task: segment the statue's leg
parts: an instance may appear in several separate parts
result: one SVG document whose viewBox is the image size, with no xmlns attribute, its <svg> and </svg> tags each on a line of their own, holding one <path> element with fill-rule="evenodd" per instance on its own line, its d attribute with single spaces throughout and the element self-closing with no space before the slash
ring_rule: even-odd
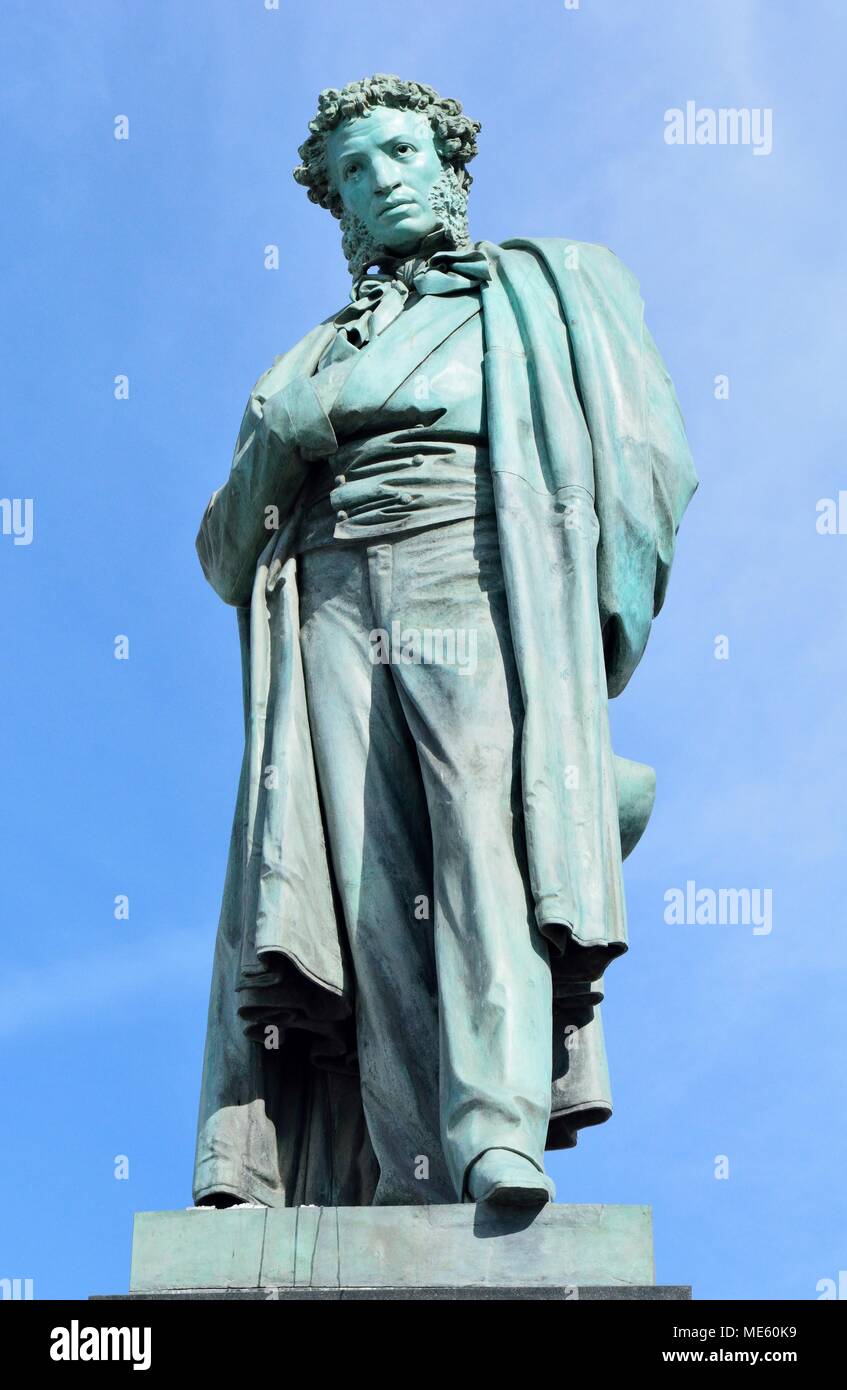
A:
<svg viewBox="0 0 847 1390">
<path fill-rule="evenodd" d="M 384 1205 L 457 1201 L 441 1148 L 438 1091 L 438 1014 L 432 920 L 426 905 L 432 898 L 431 834 L 418 757 L 387 665 L 372 661 L 371 633 L 379 626 L 372 604 L 368 548 L 347 545 L 305 552 L 298 562 L 301 640 L 311 733 L 333 868 L 344 914 L 356 981 L 356 1023 L 363 1107 L 381 1173 L 374 1203 Z"/>
<path fill-rule="evenodd" d="M 552 985 L 547 945 L 536 924 L 527 870 L 520 782 L 520 745 L 523 709 L 511 639 L 494 516 L 444 525 L 384 547 L 386 571 L 378 609 L 379 622 L 421 634 L 421 662 L 396 662 L 391 668 L 419 753 L 432 826 L 434 861 L 434 931 L 439 986 L 442 1142 L 457 1192 L 466 1197 L 468 1169 L 486 1153 L 487 1186 L 496 1186 L 497 1163 L 505 1169 L 500 1189 L 520 1187 L 520 1170 L 542 1201 L 553 1188 L 548 1180 L 539 1180 L 550 1113 L 551 1091 Z"/>
</svg>

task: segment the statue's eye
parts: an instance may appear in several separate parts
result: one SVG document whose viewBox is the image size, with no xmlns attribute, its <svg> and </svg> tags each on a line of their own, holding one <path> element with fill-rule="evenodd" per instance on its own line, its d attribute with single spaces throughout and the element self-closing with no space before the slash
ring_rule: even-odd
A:
<svg viewBox="0 0 847 1390">
<path fill-rule="evenodd" d="M 414 153 L 414 147 L 410 144 L 406 142 L 399 144 L 395 147 L 395 154 Z"/>
<path fill-rule="evenodd" d="M 355 162 L 346 166 L 344 173 L 344 178 L 348 179 L 356 174 L 360 171 L 360 163 Z"/>
</svg>

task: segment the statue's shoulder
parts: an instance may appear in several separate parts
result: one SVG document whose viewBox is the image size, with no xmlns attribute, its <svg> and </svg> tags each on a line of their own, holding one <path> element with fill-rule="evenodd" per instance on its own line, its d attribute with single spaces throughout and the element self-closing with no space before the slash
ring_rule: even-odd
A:
<svg viewBox="0 0 847 1390">
<path fill-rule="evenodd" d="M 635 277 L 618 255 L 607 246 L 564 237 L 551 237 L 539 238 L 525 237 L 510 239 L 501 243 L 497 249 L 508 256 L 515 255 L 531 256 L 544 262 L 551 269 L 557 272 L 581 270 L 598 279 L 619 278 L 635 285 Z"/>
<path fill-rule="evenodd" d="M 264 401 L 278 391 L 296 376 L 311 373 L 325 347 L 333 335 L 334 314 L 323 321 L 307 333 L 288 350 L 274 358 L 270 367 L 259 377 L 250 395 Z"/>
<path fill-rule="evenodd" d="M 629 315 L 637 317 L 642 306 L 639 282 L 627 265 L 608 246 L 567 238 L 512 238 L 497 246 L 491 245 L 488 254 L 498 258 L 503 273 L 528 289 L 533 282 L 552 284 L 562 301 L 577 311 L 582 304 L 624 309 Z"/>
<path fill-rule="evenodd" d="M 592 243 L 566 237 L 518 237 L 509 239 L 500 243 L 501 250 L 522 249 L 551 256 L 564 254 L 570 249 L 578 250 L 580 254 L 585 254 L 591 259 L 617 258 L 611 249 L 599 243 Z"/>
</svg>

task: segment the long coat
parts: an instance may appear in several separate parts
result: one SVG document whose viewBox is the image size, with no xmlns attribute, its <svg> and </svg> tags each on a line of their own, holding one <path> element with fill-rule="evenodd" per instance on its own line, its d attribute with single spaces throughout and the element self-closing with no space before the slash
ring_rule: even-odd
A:
<svg viewBox="0 0 847 1390">
<path fill-rule="evenodd" d="M 653 770 L 611 754 L 606 700 L 622 691 L 641 656 L 665 594 L 679 522 L 697 484 L 673 387 L 646 327 L 637 282 L 605 247 L 552 239 L 481 243 L 493 272 L 482 290 L 484 370 L 491 469 L 512 636 L 524 703 L 522 790 L 530 875 L 539 925 L 550 942 L 554 987 L 554 1051 L 548 1147 L 571 1147 L 579 1128 L 608 1118 L 611 1099 L 600 1011 L 605 966 L 628 947 L 620 861 L 639 838 L 652 808 Z M 377 1172 L 363 1117 L 356 1063 L 352 972 L 329 863 L 313 759 L 299 643 L 296 544 L 299 494 L 310 467 L 262 407 L 269 397 L 311 375 L 335 328 L 327 319 L 275 362 L 250 395 L 229 480 L 210 500 L 196 543 L 205 574 L 220 596 L 238 609 L 244 681 L 245 749 L 215 953 L 193 1186 L 196 1202 L 217 1191 L 268 1205 L 356 1205 L 371 1201 Z"/>
</svg>

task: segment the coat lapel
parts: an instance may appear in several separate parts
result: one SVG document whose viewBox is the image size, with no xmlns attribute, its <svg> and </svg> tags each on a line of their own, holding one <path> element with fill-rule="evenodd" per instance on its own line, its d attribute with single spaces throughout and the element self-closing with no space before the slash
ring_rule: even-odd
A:
<svg viewBox="0 0 847 1390">
<path fill-rule="evenodd" d="M 377 414 L 400 386 L 454 333 L 480 311 L 480 300 L 476 294 L 427 295 L 397 318 L 385 331 L 371 340 L 358 354 L 336 400 L 336 407 L 343 410 L 347 418 L 355 416 L 357 430 Z M 357 401 L 368 402 L 364 408 L 357 407 Z"/>
</svg>

